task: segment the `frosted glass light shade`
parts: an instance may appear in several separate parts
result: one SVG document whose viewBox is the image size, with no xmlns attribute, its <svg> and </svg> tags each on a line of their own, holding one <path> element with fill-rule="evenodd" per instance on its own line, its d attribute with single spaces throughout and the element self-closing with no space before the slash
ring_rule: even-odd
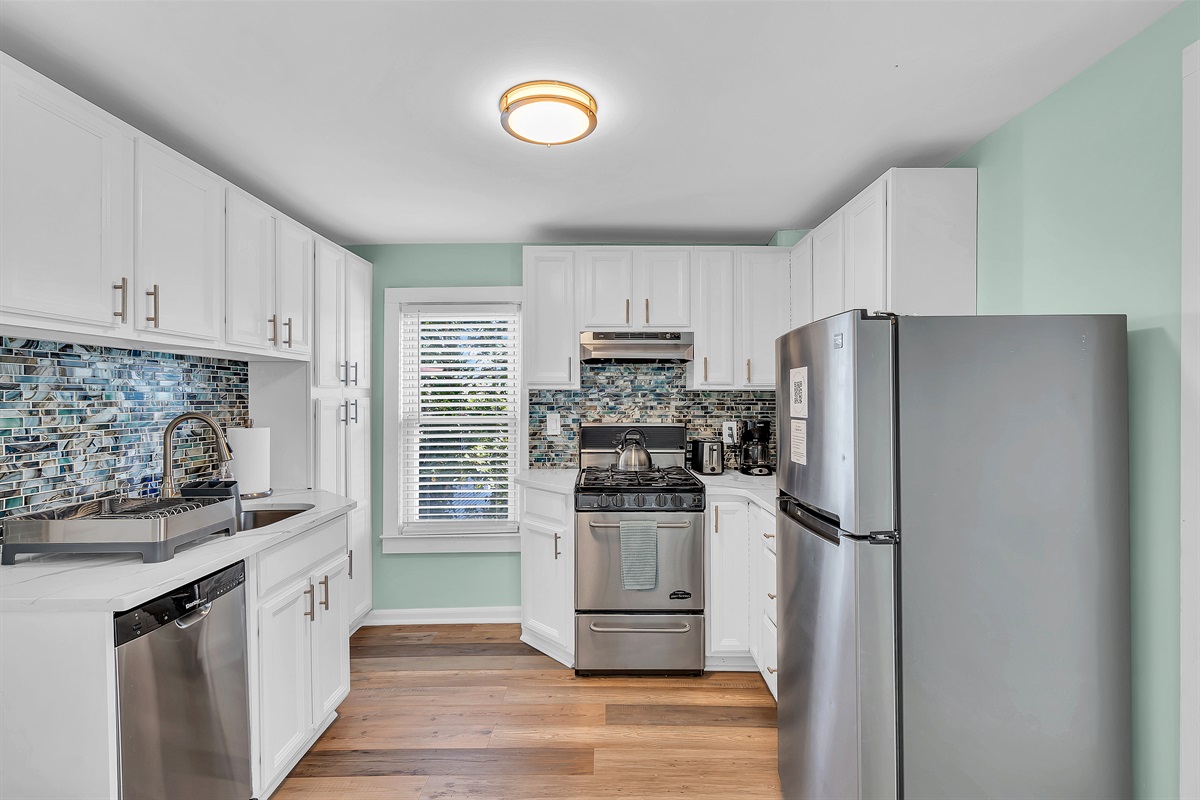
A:
<svg viewBox="0 0 1200 800">
<path fill-rule="evenodd" d="M 501 126 L 514 137 L 526 142 L 551 146 L 565 144 L 584 138 L 595 129 L 597 122 L 595 100 L 588 92 L 573 85 L 555 81 L 532 81 L 512 87 L 500 98 Z"/>
</svg>

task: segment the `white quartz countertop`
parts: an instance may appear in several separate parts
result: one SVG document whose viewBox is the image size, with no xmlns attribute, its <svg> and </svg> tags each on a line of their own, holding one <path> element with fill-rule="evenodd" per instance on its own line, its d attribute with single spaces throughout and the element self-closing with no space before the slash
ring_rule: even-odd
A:
<svg viewBox="0 0 1200 800">
<path fill-rule="evenodd" d="M 288 509 L 304 504 L 314 508 L 274 524 L 225 537 L 212 537 L 178 550 L 173 558 L 157 563 L 143 563 L 140 556 L 68 554 L 18 557 L 16 565 L 0 567 L 0 612 L 85 611 L 124 611 L 300 534 L 348 512 L 357 505 L 354 500 L 322 491 L 297 491 L 277 494 L 269 498 L 243 502 L 243 510 Z"/>
<path fill-rule="evenodd" d="M 719 475 L 697 475 L 705 484 L 708 497 L 735 497 L 752 501 L 771 513 L 775 513 L 777 489 L 774 476 L 748 476 L 736 471 L 727 471 Z M 565 469 L 527 469 L 518 473 L 516 480 L 519 484 L 562 494 L 571 494 L 578 474 L 577 468 Z"/>
</svg>

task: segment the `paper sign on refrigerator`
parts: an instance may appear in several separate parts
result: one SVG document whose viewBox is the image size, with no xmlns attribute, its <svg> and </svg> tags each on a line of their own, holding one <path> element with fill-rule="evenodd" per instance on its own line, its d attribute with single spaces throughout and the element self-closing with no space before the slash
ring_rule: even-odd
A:
<svg viewBox="0 0 1200 800">
<path fill-rule="evenodd" d="M 807 430 L 807 421 L 802 419 L 792 419 L 791 424 L 790 433 L 791 461 L 798 464 L 803 465 L 807 465 L 807 444 L 806 440 Z"/>
<path fill-rule="evenodd" d="M 790 416 L 794 418 L 808 418 L 808 366 L 790 369 Z"/>
</svg>

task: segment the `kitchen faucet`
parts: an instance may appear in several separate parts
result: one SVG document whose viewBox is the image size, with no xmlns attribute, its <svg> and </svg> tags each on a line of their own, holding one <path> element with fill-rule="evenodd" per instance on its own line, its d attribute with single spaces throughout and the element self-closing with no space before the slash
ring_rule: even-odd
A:
<svg viewBox="0 0 1200 800">
<path fill-rule="evenodd" d="M 208 415 L 197 412 L 185 412 L 171 420 L 165 428 L 163 442 L 163 465 L 162 482 L 160 497 L 172 497 L 177 496 L 173 478 L 172 454 L 174 433 L 179 426 L 186 421 L 193 420 L 207 424 L 212 429 L 216 441 L 218 466 L 222 468 L 232 457 L 232 453 L 217 421 Z"/>
</svg>

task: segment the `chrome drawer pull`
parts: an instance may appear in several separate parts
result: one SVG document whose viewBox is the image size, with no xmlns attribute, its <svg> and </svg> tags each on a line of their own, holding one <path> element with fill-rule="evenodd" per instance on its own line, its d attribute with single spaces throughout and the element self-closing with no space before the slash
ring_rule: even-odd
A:
<svg viewBox="0 0 1200 800">
<path fill-rule="evenodd" d="M 293 348 L 292 335 L 293 318 L 289 317 L 283 324 L 287 329 L 287 336 L 285 342 L 286 348 Z"/>
<path fill-rule="evenodd" d="M 768 673 L 774 674 L 778 672 L 777 668 L 768 667 L 766 667 Z"/>
<path fill-rule="evenodd" d="M 115 317 L 120 318 L 123 322 L 127 320 L 128 302 L 128 277 L 122 277 L 121 282 L 113 285 L 113 289 L 121 291 L 121 306 L 120 311 L 113 311 Z"/>
<path fill-rule="evenodd" d="M 772 533 L 764 533 L 763 536 L 764 539 L 772 539 L 776 537 L 776 534 Z"/>
<path fill-rule="evenodd" d="M 691 523 L 658 523 L 657 528 L 682 529 L 691 527 Z M 620 528 L 619 523 L 603 523 L 589 522 L 589 526 L 593 528 Z"/>
<path fill-rule="evenodd" d="M 324 598 L 320 603 L 327 612 L 329 610 L 330 594 L 330 580 L 327 574 L 320 582 L 324 589 Z"/>
<path fill-rule="evenodd" d="M 308 586 L 303 593 L 309 597 L 309 609 L 303 613 L 305 616 L 309 617 L 310 622 L 315 622 L 316 610 L 315 588 L 310 582 Z"/>
<path fill-rule="evenodd" d="M 774 593 L 767 592 L 767 597 L 772 600 L 775 600 L 778 596 Z"/>
<path fill-rule="evenodd" d="M 158 284 L 154 284 L 152 290 L 146 291 L 146 295 L 153 298 L 152 311 L 152 315 L 146 317 L 146 322 L 152 322 L 154 328 L 159 328 L 160 312 L 160 288 Z"/>
<path fill-rule="evenodd" d="M 622 627 L 604 627 L 598 626 L 595 622 L 589 625 L 591 631 L 601 633 L 685 633 L 690 632 L 691 628 L 689 624 L 683 624 L 682 627 L 662 628 L 644 628 Z"/>
</svg>

